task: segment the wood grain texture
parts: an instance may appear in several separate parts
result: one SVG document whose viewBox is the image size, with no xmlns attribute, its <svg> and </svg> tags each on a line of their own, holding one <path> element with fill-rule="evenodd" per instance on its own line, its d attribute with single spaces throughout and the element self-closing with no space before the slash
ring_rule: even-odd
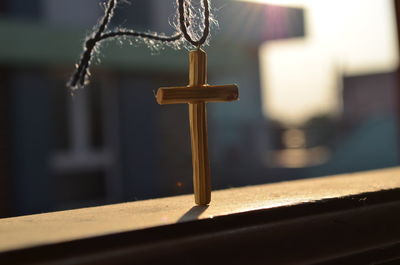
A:
<svg viewBox="0 0 400 265">
<path fill-rule="evenodd" d="M 81 239 L 152 228 L 198 220 L 218 220 L 218 217 L 231 216 L 263 210 L 268 211 L 311 202 L 344 197 L 357 194 L 385 190 L 400 189 L 400 168 L 387 169 L 326 177 L 230 189 L 213 192 L 213 202 L 210 206 L 198 207 L 193 207 L 192 195 L 187 195 L 158 199 L 125 203 L 104 206 L 18 217 L 0 219 L 0 252 L 65 242 Z"/>
<path fill-rule="evenodd" d="M 207 84 L 207 55 L 203 50 L 199 49 L 200 50 L 194 50 L 189 52 L 189 85 L 190 87 L 199 86 L 206 84 Z"/>
<path fill-rule="evenodd" d="M 208 154 L 208 137 L 206 103 L 204 102 L 199 102 L 197 103 L 189 103 L 189 117 L 191 136 L 192 159 L 193 171 L 193 185 L 195 197 L 195 203 L 198 205 L 206 205 L 210 203 L 211 199 L 211 179 L 210 164 Z M 189 52 L 189 86 L 204 86 L 207 82 L 207 57 L 206 53 L 200 50 L 199 50 Z"/>
<path fill-rule="evenodd" d="M 163 87 L 158 89 L 156 96 L 157 102 L 162 105 L 169 104 L 181 104 L 185 103 L 208 102 L 227 102 L 234 101 L 239 99 L 238 88 L 236 85 L 217 85 L 213 86 L 209 85 L 202 85 L 204 86 L 184 87 Z"/>
<path fill-rule="evenodd" d="M 193 175 L 193 183 L 195 198 L 195 203 L 198 205 L 206 205 L 210 203 L 211 199 L 211 181 L 210 164 L 208 154 L 208 145 L 207 122 L 206 103 L 201 103 L 189 104 L 189 113 L 191 136 L 192 155 Z"/>
<path fill-rule="evenodd" d="M 200 49 L 189 52 L 189 85 L 186 87 L 169 87 L 159 88 L 156 95 L 157 102 L 160 104 L 168 104 L 189 103 L 189 117 L 191 136 L 193 180 L 195 199 L 196 205 L 206 205 L 210 203 L 211 199 L 211 174 L 208 150 L 207 118 L 206 105 L 207 102 L 224 102 L 238 100 L 238 87 L 235 85 L 211 86 L 207 84 L 207 54 Z"/>
</svg>

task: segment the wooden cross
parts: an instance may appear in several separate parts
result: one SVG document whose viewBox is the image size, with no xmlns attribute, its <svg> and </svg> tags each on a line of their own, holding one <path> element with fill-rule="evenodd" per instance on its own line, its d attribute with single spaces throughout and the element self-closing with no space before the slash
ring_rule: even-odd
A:
<svg viewBox="0 0 400 265">
<path fill-rule="evenodd" d="M 223 102 L 234 101 L 238 99 L 238 87 L 235 85 L 227 85 L 211 86 L 207 84 L 207 56 L 205 52 L 200 49 L 189 52 L 189 85 L 184 87 L 163 87 L 158 89 L 156 96 L 158 104 L 170 104 L 189 103 L 189 116 L 191 135 L 192 158 L 193 170 L 193 180 L 195 199 L 195 203 L 199 205 L 206 205 L 210 203 L 211 199 L 211 181 L 210 168 L 208 154 L 208 145 L 206 102 Z"/>
</svg>

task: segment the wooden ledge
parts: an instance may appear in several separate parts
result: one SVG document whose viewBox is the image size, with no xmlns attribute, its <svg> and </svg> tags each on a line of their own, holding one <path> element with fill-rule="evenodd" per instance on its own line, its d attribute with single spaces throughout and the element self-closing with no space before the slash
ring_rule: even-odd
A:
<svg viewBox="0 0 400 265">
<path fill-rule="evenodd" d="M 193 206 L 193 195 L 188 195 L 43 214 L 0 219 L 0 264 L 25 264 L 60 261 L 74 257 L 72 264 L 95 264 L 113 260 L 113 264 L 135 260 L 156 264 L 164 259 L 164 263 L 177 254 L 186 259 L 198 247 L 223 254 L 228 248 L 231 253 L 224 260 L 233 263 L 250 264 L 237 257 L 233 259 L 235 251 L 239 251 L 246 260 L 254 259 L 252 264 L 257 264 L 257 253 L 269 256 L 271 264 L 281 264 L 285 261 L 306 259 L 313 262 L 338 258 L 373 249 L 390 249 L 387 245 L 400 251 L 400 200 L 400 168 L 388 169 L 262 185 L 214 191 L 212 204 L 207 207 Z M 313 250 L 305 249 L 306 244 L 312 244 Z M 284 250 L 291 250 L 294 255 L 287 255 Z M 270 247 L 271 252 L 265 253 L 264 247 Z M 152 254 L 152 251 L 159 251 L 159 256 Z M 323 245 L 336 244 L 334 248 Z"/>
</svg>

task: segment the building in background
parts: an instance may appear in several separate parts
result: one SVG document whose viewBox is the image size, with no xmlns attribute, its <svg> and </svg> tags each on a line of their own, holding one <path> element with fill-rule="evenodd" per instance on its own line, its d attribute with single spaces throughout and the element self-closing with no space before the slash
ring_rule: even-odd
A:
<svg viewBox="0 0 400 265">
<path fill-rule="evenodd" d="M 91 83 L 87 88 L 71 93 L 65 85 L 81 52 L 83 39 L 103 13 L 98 0 L 9 0 L 0 2 L 0 177 L 0 216 L 9 216 L 190 193 L 192 189 L 192 172 L 187 105 L 158 106 L 154 98 L 154 91 L 161 86 L 186 85 L 188 77 L 187 51 L 167 49 L 152 51 L 145 44 L 111 41 L 101 46 L 100 63 L 93 65 Z M 214 84 L 238 83 L 240 90 L 240 101 L 231 103 L 209 103 L 208 108 L 210 157 L 212 162 L 213 187 L 217 189 L 393 166 L 398 164 L 397 132 L 398 103 L 394 101 L 398 85 L 394 71 L 375 71 L 359 74 L 344 72 L 337 64 L 332 66 L 329 73 L 335 81 L 332 89 L 343 110 L 337 109 L 335 115 L 319 113 L 293 128 L 278 120 L 272 120 L 262 107 L 261 77 L 268 79 L 260 65 L 260 46 L 265 43 L 281 51 L 288 48 L 285 42 L 304 45 L 311 34 L 305 26 L 310 14 L 304 9 L 229 0 L 214 0 L 213 4 L 220 28 L 212 33 L 211 46 L 205 48 L 209 59 L 209 83 Z M 169 33 L 175 32 L 167 22 L 172 20 L 175 12 L 173 1 L 157 0 L 132 0 L 132 4 L 120 4 L 111 25 Z M 315 73 L 301 64 L 311 55 L 318 59 L 313 49 L 302 49 L 309 53 L 299 54 L 300 50 L 294 49 L 279 53 L 289 61 L 280 61 L 279 65 L 270 65 L 272 72 L 283 69 L 283 80 L 293 81 L 295 76 L 311 76 Z M 314 82 L 315 88 L 323 90 L 322 83 Z M 283 103 L 289 110 L 292 106 L 284 99 Z M 266 58 L 275 58 L 272 49 Z M 302 89 L 295 81 L 292 89 Z M 323 62 L 332 63 L 328 58 L 323 57 Z M 291 64 L 295 58 L 302 58 Z"/>
<path fill-rule="evenodd" d="M 155 55 L 143 44 L 119 45 L 117 40 L 102 45 L 101 63 L 93 68 L 92 85 L 71 95 L 65 86 L 81 51 L 83 38 L 103 13 L 98 1 L 59 0 L 35 1 L 2 1 L 0 23 L 0 69 L 2 94 L 0 127 L 2 143 L 0 153 L 3 158 L 1 166 L 1 216 L 17 215 L 187 193 L 192 191 L 191 161 L 187 107 L 183 105 L 159 106 L 154 99 L 153 91 L 161 86 L 182 85 L 187 82 L 187 52 L 165 49 Z M 241 101 L 230 104 L 209 104 L 210 145 L 214 187 L 219 188 L 268 182 L 263 156 L 268 147 L 268 123 L 261 110 L 261 96 L 258 48 L 261 43 L 273 39 L 304 35 L 302 10 L 248 3 L 216 1 L 218 7 L 224 6 L 223 12 L 216 13 L 221 30 L 214 33 L 211 46 L 206 48 L 209 55 L 209 82 L 214 84 L 237 83 L 241 90 Z M 157 31 L 174 32 L 166 23 L 174 12 L 173 1 L 132 1 L 132 5 L 120 4 L 112 24 Z M 266 27 L 272 7 L 275 11 L 274 22 L 284 25 L 278 32 Z M 242 16 L 239 21 L 235 14 L 240 11 Z"/>
</svg>

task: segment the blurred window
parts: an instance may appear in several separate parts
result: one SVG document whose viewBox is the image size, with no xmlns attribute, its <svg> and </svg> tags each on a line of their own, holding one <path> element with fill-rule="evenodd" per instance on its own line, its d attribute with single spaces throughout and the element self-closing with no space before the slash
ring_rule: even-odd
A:
<svg viewBox="0 0 400 265">
<path fill-rule="evenodd" d="M 96 24 L 102 14 L 102 8 L 99 6 L 105 1 L 99 0 L 42 0 L 43 4 L 43 13 L 45 20 L 54 25 L 58 25 L 71 27 L 76 26 L 82 27 L 91 28 Z"/>
<path fill-rule="evenodd" d="M 133 28 L 137 30 L 148 30 L 153 28 L 152 18 L 151 14 L 153 9 L 152 10 L 154 0 L 145 0 L 147 1 L 139 0 L 133 0 L 129 3 L 121 4 L 116 8 L 115 15 L 113 18 L 112 23 L 113 25 L 118 26 L 129 28 Z"/>
<path fill-rule="evenodd" d="M 40 0 L 28 0 L 30 1 L 22 0 L 3 0 L 1 6 L 6 9 L 6 15 L 20 18 L 39 19 L 41 19 L 40 18 L 42 14 L 42 1 Z"/>
</svg>

